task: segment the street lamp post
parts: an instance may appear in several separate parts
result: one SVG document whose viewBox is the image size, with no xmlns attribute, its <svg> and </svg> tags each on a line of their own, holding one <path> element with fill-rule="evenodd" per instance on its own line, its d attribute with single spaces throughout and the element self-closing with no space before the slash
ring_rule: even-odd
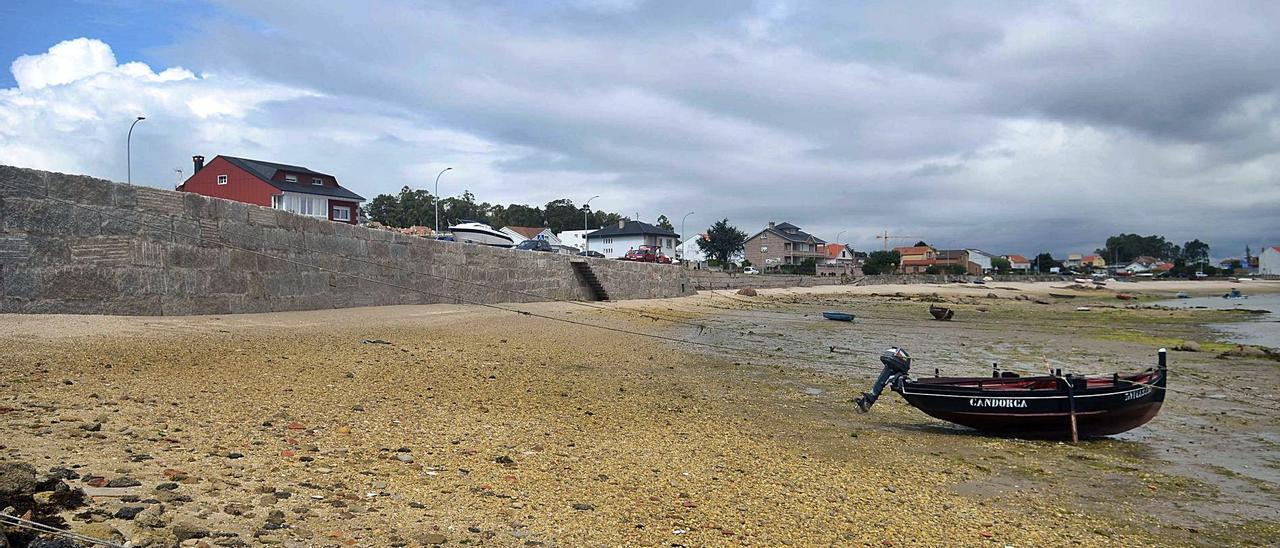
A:
<svg viewBox="0 0 1280 548">
<path fill-rule="evenodd" d="M 446 167 L 438 173 L 436 178 L 433 196 L 433 200 L 435 213 L 435 232 L 438 236 L 440 231 L 439 216 L 439 199 L 438 186 L 440 178 L 443 173 L 452 169 L 452 167 Z"/>
<path fill-rule="evenodd" d="M 584 241 L 583 254 L 584 257 L 589 257 L 589 242 L 587 238 L 589 207 L 589 202 L 600 196 L 596 195 L 587 200 L 582 207 L 584 214 L 584 232 L 583 237 Z"/>
<path fill-rule="evenodd" d="M 130 127 L 127 138 L 127 157 L 126 161 L 127 165 L 127 183 L 131 185 L 131 137 L 134 127 L 139 122 L 146 119 L 145 116 L 137 116 Z"/>
<path fill-rule="evenodd" d="M 685 222 L 688 216 L 694 214 L 694 212 L 688 212 L 682 219 L 681 225 L 680 242 L 680 260 L 683 262 L 686 256 L 685 242 L 686 238 L 685 229 Z"/>
</svg>

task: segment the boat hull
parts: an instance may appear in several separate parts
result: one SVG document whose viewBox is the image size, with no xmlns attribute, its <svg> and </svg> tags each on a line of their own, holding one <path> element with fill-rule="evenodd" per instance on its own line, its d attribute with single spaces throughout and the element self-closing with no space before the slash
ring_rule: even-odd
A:
<svg viewBox="0 0 1280 548">
<path fill-rule="evenodd" d="M 1118 434 L 1144 425 L 1157 415 L 1164 401 L 1167 370 L 1160 369 L 1122 378 L 1119 382 L 1090 381 L 1087 388 L 1075 390 L 1069 394 L 1063 382 L 1059 389 L 1018 390 L 1015 383 L 1031 383 L 1052 377 L 1025 379 L 970 379 L 985 381 L 986 387 L 961 387 L 954 384 L 967 379 L 925 379 L 905 382 L 895 388 L 908 403 L 932 417 L 993 434 L 1030 438 L 1071 439 L 1071 421 L 1073 400 L 1078 437 L 1085 438 Z"/>
<path fill-rule="evenodd" d="M 822 315 L 825 319 L 837 321 L 841 321 L 850 322 L 854 320 L 854 315 L 852 314 L 840 312 L 823 312 Z"/>
<path fill-rule="evenodd" d="M 510 237 L 495 230 L 487 230 L 483 228 L 475 228 L 469 227 L 458 226 L 449 228 L 455 239 L 455 241 L 500 247 L 511 247 L 515 245 L 514 241 Z"/>
</svg>

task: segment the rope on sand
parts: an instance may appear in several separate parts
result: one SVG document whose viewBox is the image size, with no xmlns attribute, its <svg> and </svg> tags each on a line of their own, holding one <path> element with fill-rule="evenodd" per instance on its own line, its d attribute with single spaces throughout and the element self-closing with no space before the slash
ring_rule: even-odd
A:
<svg viewBox="0 0 1280 548">
<path fill-rule="evenodd" d="M 67 530 L 13 516 L 8 514 L 0 513 L 0 524 L 2 524 L 31 530 L 46 534 L 50 534 L 60 536 L 88 544 L 106 546 L 112 548 L 124 548 L 124 546 L 84 535 Z"/>
</svg>

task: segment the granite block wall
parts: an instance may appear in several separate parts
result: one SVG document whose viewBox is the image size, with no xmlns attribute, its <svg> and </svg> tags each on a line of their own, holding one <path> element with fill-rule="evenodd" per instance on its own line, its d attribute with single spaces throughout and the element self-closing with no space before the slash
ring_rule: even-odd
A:
<svg viewBox="0 0 1280 548">
<path fill-rule="evenodd" d="M 492 303 L 590 299 L 590 292 L 569 264 L 574 257 L 430 240 L 305 217 L 272 209 L 191 194 L 112 182 L 88 177 L 0 166 L 0 312 L 144 315 L 218 314 L 424 303 Z M 663 298 L 692 294 L 696 289 L 683 268 L 586 258 L 613 299 Z"/>
</svg>

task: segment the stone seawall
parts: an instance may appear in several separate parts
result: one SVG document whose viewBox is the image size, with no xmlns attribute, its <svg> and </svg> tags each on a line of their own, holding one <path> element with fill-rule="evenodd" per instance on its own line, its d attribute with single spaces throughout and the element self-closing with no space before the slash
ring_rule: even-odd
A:
<svg viewBox="0 0 1280 548">
<path fill-rule="evenodd" d="M 796 275 L 784 275 L 770 274 L 748 275 L 739 273 L 731 274 L 725 272 L 708 270 L 690 270 L 689 275 L 696 289 L 703 290 L 753 288 L 759 289 L 770 288 L 807 287 L 823 285 L 838 285 L 845 281 L 840 277 Z"/>
<path fill-rule="evenodd" d="M 306 217 L 272 209 L 192 194 L 0 165 L 0 312 L 147 315 L 217 314 L 426 303 L 490 303 L 590 299 L 590 290 L 572 269 L 569 256 L 436 241 Z M 662 298 L 691 294 L 696 290 L 686 271 L 677 267 L 597 259 L 587 260 L 612 299 Z"/>
</svg>

